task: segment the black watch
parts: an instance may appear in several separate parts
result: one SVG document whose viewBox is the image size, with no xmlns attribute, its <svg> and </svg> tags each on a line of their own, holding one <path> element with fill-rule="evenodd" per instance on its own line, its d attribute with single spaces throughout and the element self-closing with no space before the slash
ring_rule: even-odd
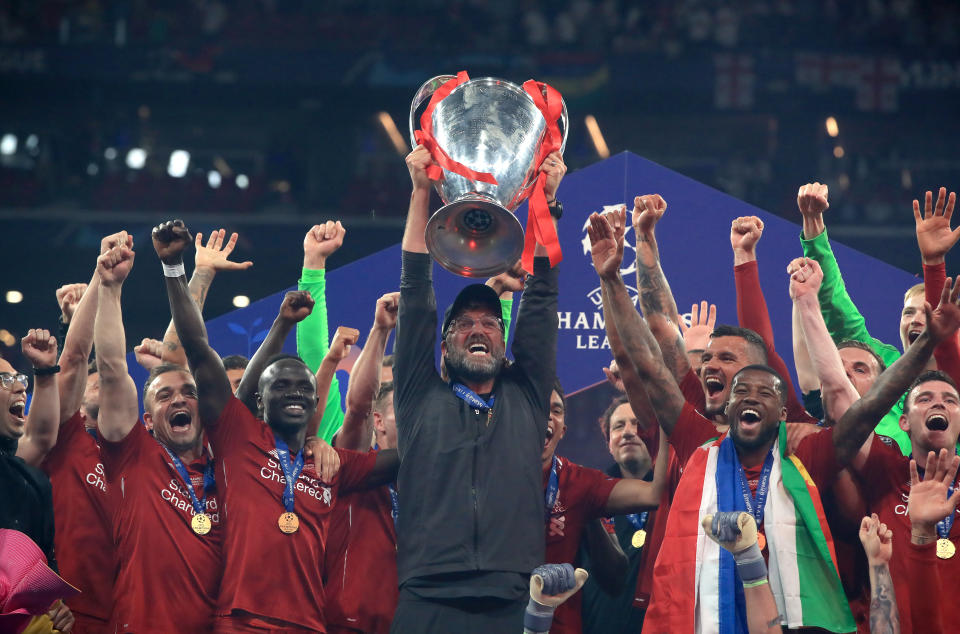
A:
<svg viewBox="0 0 960 634">
<path fill-rule="evenodd" d="M 563 213 L 563 206 L 559 199 L 555 198 L 552 202 L 548 203 L 548 209 L 552 217 L 558 220 L 562 217 Z"/>
</svg>

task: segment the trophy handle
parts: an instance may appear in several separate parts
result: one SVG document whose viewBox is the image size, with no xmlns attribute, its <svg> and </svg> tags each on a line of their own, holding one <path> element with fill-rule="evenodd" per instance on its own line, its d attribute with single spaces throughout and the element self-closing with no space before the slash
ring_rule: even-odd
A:
<svg viewBox="0 0 960 634">
<path fill-rule="evenodd" d="M 561 96 L 561 100 L 563 105 L 561 119 L 563 126 L 563 136 L 560 151 L 561 157 L 564 153 L 569 129 L 569 117 L 567 107 Z"/>
<path fill-rule="evenodd" d="M 424 102 L 432 96 L 435 91 L 448 81 L 456 78 L 456 75 L 440 75 L 430 79 L 423 83 L 416 93 L 411 104 L 411 108 L 409 118 L 409 129 L 411 148 L 416 147 L 417 143 L 415 138 L 416 122 L 416 112 Z M 564 106 L 564 114 L 566 110 Z"/>
</svg>

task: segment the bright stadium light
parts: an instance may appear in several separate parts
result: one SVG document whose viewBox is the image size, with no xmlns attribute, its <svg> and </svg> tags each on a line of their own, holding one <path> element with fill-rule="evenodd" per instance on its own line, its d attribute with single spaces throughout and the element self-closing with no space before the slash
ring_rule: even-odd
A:
<svg viewBox="0 0 960 634">
<path fill-rule="evenodd" d="M 377 116 L 381 124 L 388 135 L 397 152 L 402 156 L 408 152 L 407 145 L 390 114 L 385 111 L 380 111 Z"/>
<path fill-rule="evenodd" d="M 23 301 L 23 294 L 18 290 L 7 290 L 5 298 L 7 303 L 13 304 L 17 304 Z"/>
<path fill-rule="evenodd" d="M 190 161 L 190 153 L 184 150 L 175 150 L 171 153 L 167 170 L 169 175 L 174 178 L 182 178 L 187 172 Z"/>
<path fill-rule="evenodd" d="M 835 117 L 829 116 L 825 122 L 826 130 L 829 136 L 835 138 L 839 136 L 839 130 L 837 121 Z"/>
<path fill-rule="evenodd" d="M 590 137 L 599 157 L 603 159 L 609 158 L 610 152 L 608 147 L 598 125 L 596 118 L 592 115 L 587 115 L 585 121 Z"/>
<path fill-rule="evenodd" d="M 18 143 L 17 137 L 14 134 L 8 133 L 3 135 L 2 139 L 0 139 L 0 154 L 5 155 L 13 155 L 16 151 Z"/>
<path fill-rule="evenodd" d="M 238 295 L 233 298 L 232 302 L 235 307 L 240 308 L 247 307 L 250 303 L 249 297 L 242 295 Z"/>
<path fill-rule="evenodd" d="M 836 145 L 833 151 L 835 158 L 843 158 L 845 154 L 845 151 L 843 147 L 839 145 Z"/>
<path fill-rule="evenodd" d="M 147 156 L 147 152 L 142 148 L 131 148 L 126 155 L 126 164 L 131 169 L 138 170 L 144 167 Z"/>
<path fill-rule="evenodd" d="M 209 186 L 214 189 L 219 188 L 222 182 L 222 177 L 219 171 L 215 170 L 210 170 L 207 176 Z"/>
<path fill-rule="evenodd" d="M 244 174 L 238 174 L 235 181 L 237 187 L 241 189 L 247 189 L 249 186 L 249 178 Z"/>
<path fill-rule="evenodd" d="M 26 149 L 32 151 L 38 148 L 39 142 L 39 137 L 35 134 L 30 134 L 25 141 L 25 145 Z"/>
<path fill-rule="evenodd" d="M 112 147 L 107 147 L 104 152 L 104 159 L 111 161 L 117 159 L 118 153 L 116 149 Z"/>
</svg>

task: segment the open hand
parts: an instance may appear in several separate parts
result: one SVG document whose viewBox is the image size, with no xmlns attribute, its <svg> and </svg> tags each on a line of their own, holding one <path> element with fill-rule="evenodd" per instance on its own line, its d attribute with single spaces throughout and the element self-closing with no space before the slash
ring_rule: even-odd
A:
<svg viewBox="0 0 960 634">
<path fill-rule="evenodd" d="M 598 275 L 603 279 L 613 279 L 618 276 L 623 256 L 624 245 L 623 239 L 617 240 L 613 228 L 606 218 L 594 212 L 589 218 L 588 234 L 591 242 L 591 256 Z M 612 212 L 621 216 L 625 222 L 625 212 L 622 208 L 619 212 Z"/>
<path fill-rule="evenodd" d="M 199 231 L 195 239 L 195 268 L 207 267 L 217 271 L 226 270 L 244 270 L 253 266 L 252 261 L 234 262 L 228 259 L 235 247 L 238 239 L 238 234 L 234 232 L 224 246 L 225 229 L 221 229 L 212 232 L 206 246 L 202 244 L 203 234 Z"/>
<path fill-rule="evenodd" d="M 689 351 L 704 350 L 715 327 L 717 316 L 717 308 L 715 304 L 710 304 L 705 300 L 701 300 L 700 305 L 693 304 L 691 310 L 691 325 L 687 326 L 682 318 L 679 325 L 684 341 L 685 349 Z"/>
<path fill-rule="evenodd" d="M 378 327 L 388 331 L 394 328 L 397 320 L 399 301 L 399 292 L 393 292 L 382 295 L 376 302 L 375 317 L 375 325 Z"/>
<path fill-rule="evenodd" d="M 152 232 L 152 239 L 155 250 L 161 262 L 170 265 L 182 264 L 183 253 L 194 240 L 182 220 L 177 219 L 163 223 L 155 227 Z"/>
<path fill-rule="evenodd" d="M 952 336 L 960 326 L 960 301 L 958 297 L 960 293 L 960 275 L 952 285 L 950 276 L 946 278 L 942 292 L 940 302 L 936 309 L 931 311 L 929 303 L 925 303 L 924 307 L 926 315 L 927 330 L 932 339 L 938 343 Z"/>
<path fill-rule="evenodd" d="M 97 261 L 97 271 L 104 286 L 116 286 L 123 283 L 132 268 L 135 255 L 134 252 L 125 246 L 115 246 L 106 253 L 100 256 Z"/>
<path fill-rule="evenodd" d="M 653 233 L 656 225 L 664 214 L 667 208 L 667 202 L 658 194 L 646 195 L 636 196 L 634 200 L 634 207 L 632 213 L 632 222 L 634 229 L 638 236 L 642 233 L 647 234 Z"/>
<path fill-rule="evenodd" d="M 885 523 L 880 522 L 878 515 L 874 513 L 870 516 L 866 516 L 862 519 L 859 531 L 859 536 L 870 565 L 888 564 L 892 555 L 892 532 Z"/>
<path fill-rule="evenodd" d="M 943 263 L 945 254 L 960 240 L 960 227 L 950 230 L 951 219 L 956 201 L 956 194 L 952 191 L 947 199 L 946 188 L 940 187 L 935 207 L 932 206 L 932 192 L 927 191 L 925 195 L 924 213 L 921 217 L 918 199 L 913 201 L 913 210 L 915 221 L 917 241 L 922 257 L 923 263 L 929 265 Z"/>
<path fill-rule="evenodd" d="M 87 288 L 87 283 L 72 283 L 60 287 L 56 292 L 57 301 L 60 307 L 64 323 L 69 324 L 83 295 Z"/>
<path fill-rule="evenodd" d="M 296 290 L 298 291 L 288 291 L 285 295 L 279 311 L 279 318 L 292 324 L 298 323 L 310 315 L 313 309 L 315 302 L 308 291 Z"/>
<path fill-rule="evenodd" d="M 934 533 L 936 523 L 955 512 L 960 496 L 956 490 L 948 497 L 949 487 L 954 484 L 960 460 L 960 456 L 944 448 L 938 455 L 930 450 L 925 465 L 925 479 L 921 480 L 918 473 L 916 461 L 911 459 L 910 464 L 911 485 L 908 501 L 908 513 L 912 526 L 916 532 Z"/>
<path fill-rule="evenodd" d="M 30 362 L 34 368 L 46 368 L 56 365 L 57 357 L 57 343 L 55 337 L 51 336 L 50 332 L 45 329 L 30 329 L 27 335 L 21 339 L 21 349 L 23 354 Z"/>
<path fill-rule="evenodd" d="M 303 243 L 304 255 L 304 268 L 317 270 L 325 268 L 326 259 L 334 253 L 342 246 L 346 231 L 340 221 L 329 220 L 323 223 L 315 225 L 305 235 Z"/>
</svg>

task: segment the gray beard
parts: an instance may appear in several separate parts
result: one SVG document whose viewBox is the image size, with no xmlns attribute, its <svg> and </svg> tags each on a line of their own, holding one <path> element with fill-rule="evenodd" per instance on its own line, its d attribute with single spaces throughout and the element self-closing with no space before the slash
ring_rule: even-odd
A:
<svg viewBox="0 0 960 634">
<path fill-rule="evenodd" d="M 445 364 L 448 372 L 451 377 L 473 382 L 482 382 L 496 377 L 503 363 L 503 356 L 493 355 L 483 358 L 475 358 L 467 351 L 448 347 L 445 359 Z"/>
</svg>

